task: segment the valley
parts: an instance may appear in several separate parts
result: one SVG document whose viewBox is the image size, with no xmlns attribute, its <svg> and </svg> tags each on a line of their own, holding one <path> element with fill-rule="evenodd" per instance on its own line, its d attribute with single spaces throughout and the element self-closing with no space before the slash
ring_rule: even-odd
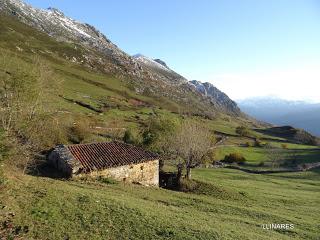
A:
<svg viewBox="0 0 320 240">
<path fill-rule="evenodd" d="M 319 228 L 320 172 L 319 167 L 320 157 L 319 138 L 293 127 L 275 127 L 245 114 L 239 106 L 224 93 L 211 84 L 194 80 L 190 81 L 170 68 L 163 60 L 150 58 L 142 55 L 131 56 L 120 49 L 105 36 L 89 24 L 83 24 L 69 18 L 57 9 L 39 10 L 18 0 L 0 0 L 0 223 L 0 239 L 180 239 L 319 239 L 320 233 Z M 154 152 L 161 161 L 159 167 L 160 173 L 177 176 L 181 167 L 180 178 L 170 185 L 155 187 L 145 186 L 137 182 L 132 184 L 102 176 L 96 177 L 87 173 L 77 178 L 68 178 L 48 163 L 48 156 L 56 145 L 80 145 L 113 141 L 120 142 Z M 293 224 L 293 229 L 264 229 L 265 224 Z M 198 157 L 196 163 L 188 163 L 182 156 L 189 151 L 189 160 Z M 200 143 L 211 145 L 204 151 L 199 150 Z M 185 139 L 200 140 L 183 145 Z"/>
</svg>

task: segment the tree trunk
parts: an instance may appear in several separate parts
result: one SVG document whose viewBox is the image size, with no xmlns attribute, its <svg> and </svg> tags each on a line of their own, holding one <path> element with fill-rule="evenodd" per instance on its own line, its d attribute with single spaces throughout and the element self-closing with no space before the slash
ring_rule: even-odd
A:
<svg viewBox="0 0 320 240">
<path fill-rule="evenodd" d="M 160 159 L 159 162 L 159 171 L 162 172 L 163 172 L 164 163 L 164 159 Z"/>
<path fill-rule="evenodd" d="M 177 184 L 179 184 L 182 176 L 183 165 L 180 163 L 177 165 Z"/>
<path fill-rule="evenodd" d="M 189 180 L 191 180 L 191 169 L 188 165 L 186 168 L 186 178 Z"/>
</svg>

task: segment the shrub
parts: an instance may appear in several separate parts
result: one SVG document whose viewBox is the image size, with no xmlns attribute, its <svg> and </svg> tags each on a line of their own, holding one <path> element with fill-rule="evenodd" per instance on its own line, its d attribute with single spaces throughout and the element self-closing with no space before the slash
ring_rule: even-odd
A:
<svg viewBox="0 0 320 240">
<path fill-rule="evenodd" d="M 131 130 L 127 129 L 129 130 L 126 130 L 124 135 L 123 140 L 125 143 L 132 144 L 134 143 L 134 138 Z"/>
<path fill-rule="evenodd" d="M 151 150 L 157 152 L 163 152 L 166 147 L 167 143 L 167 138 L 173 134 L 176 130 L 179 125 L 179 122 L 175 119 L 163 116 L 152 116 L 148 119 L 147 123 L 148 127 L 145 130 L 142 135 L 143 141 L 142 139 L 143 144 L 149 148 Z"/>
<path fill-rule="evenodd" d="M 251 135 L 250 131 L 247 127 L 243 126 L 240 126 L 236 128 L 236 133 L 241 136 L 249 136 Z"/>
<path fill-rule="evenodd" d="M 2 130 L 1 129 L 0 127 L 0 162 L 4 159 L 7 153 L 7 146 L 6 146 L 4 134 Z"/>
<path fill-rule="evenodd" d="M 257 147 L 262 147 L 263 145 L 262 141 L 258 139 L 255 139 L 254 146 Z"/>
<path fill-rule="evenodd" d="M 123 140 L 125 143 L 138 145 L 141 144 L 142 140 L 140 133 L 136 130 L 132 129 L 127 129 L 124 134 L 123 139 Z"/>
<path fill-rule="evenodd" d="M 267 142 L 264 146 L 264 148 L 269 149 L 277 149 L 278 147 L 274 144 L 270 142 Z"/>
<path fill-rule="evenodd" d="M 54 73 L 46 61 L 38 57 L 34 58 L 31 62 L 27 63 L 13 55 L 2 53 L 0 55 L 0 68 L 4 70 L 0 72 L 0 125 L 6 132 L 19 132 L 21 128 L 25 128 L 40 115 L 47 114 L 52 110 L 51 107 L 52 100 L 51 95 L 59 93 L 61 82 Z"/>
<path fill-rule="evenodd" d="M 68 138 L 67 134 L 69 125 L 68 127 L 65 119 L 62 120 L 56 117 L 48 116 L 38 116 L 31 122 L 30 122 L 28 126 L 20 129 L 20 133 L 24 138 L 28 139 L 28 143 L 32 147 L 34 151 L 41 151 L 45 149 L 49 149 L 53 147 L 58 144 L 64 144 L 68 142 Z"/>
<path fill-rule="evenodd" d="M 288 149 L 288 144 L 281 144 L 281 147 L 284 149 Z"/>
<path fill-rule="evenodd" d="M 210 149 L 203 157 L 202 162 L 203 160 L 203 165 L 204 163 L 207 168 L 210 164 L 213 164 L 214 165 L 217 160 L 218 162 L 218 159 L 216 157 L 216 152 L 212 149 Z"/>
<path fill-rule="evenodd" d="M 230 154 L 225 156 L 224 160 L 223 161 L 223 162 L 228 163 L 234 163 L 243 164 L 246 160 L 244 156 L 240 153 L 232 153 Z"/>
<path fill-rule="evenodd" d="M 70 141 L 74 142 L 75 143 L 82 143 L 85 139 L 89 137 L 91 133 L 90 132 L 90 125 L 88 120 L 84 119 L 83 119 L 73 123 L 73 125 L 70 130 L 71 130 L 69 137 Z"/>
<path fill-rule="evenodd" d="M 266 162 L 262 161 L 257 165 L 260 167 L 266 166 L 265 165 L 265 163 Z"/>
<path fill-rule="evenodd" d="M 192 180 L 190 180 L 186 178 L 181 178 L 179 182 L 179 190 L 183 192 L 191 192 L 195 191 L 198 187 L 198 186 L 197 182 L 196 182 Z"/>
</svg>

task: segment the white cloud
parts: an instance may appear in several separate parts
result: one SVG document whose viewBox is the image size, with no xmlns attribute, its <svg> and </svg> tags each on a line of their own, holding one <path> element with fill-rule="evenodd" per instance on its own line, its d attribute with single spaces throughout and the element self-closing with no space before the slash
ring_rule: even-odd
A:
<svg viewBox="0 0 320 240">
<path fill-rule="evenodd" d="M 309 66 L 304 66 L 282 70 L 274 70 L 270 71 L 249 73 L 229 74 L 214 75 L 206 79 L 210 82 L 217 86 L 221 90 L 228 94 L 231 98 L 235 100 L 261 96 L 267 96 L 271 95 L 290 100 L 304 100 L 316 102 L 320 102 L 320 64 Z"/>
</svg>

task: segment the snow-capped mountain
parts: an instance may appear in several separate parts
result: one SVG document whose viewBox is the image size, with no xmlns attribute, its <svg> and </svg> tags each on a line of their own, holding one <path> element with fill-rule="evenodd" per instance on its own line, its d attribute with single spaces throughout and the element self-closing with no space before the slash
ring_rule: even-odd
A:
<svg viewBox="0 0 320 240">
<path fill-rule="evenodd" d="M 160 59 L 154 59 L 154 61 L 160 64 L 166 68 L 169 68 L 165 62 Z"/>
<path fill-rule="evenodd" d="M 110 49 L 119 50 L 115 45 L 110 42 L 106 37 L 92 26 L 88 24 L 84 24 L 65 16 L 62 12 L 57 9 L 49 7 L 47 10 L 34 8 L 20 0 L 1 0 L 1 5 L 5 8 L 12 11 L 10 12 L 16 16 L 22 21 L 44 32 L 61 40 L 70 40 L 75 40 L 79 41 L 84 44 L 91 46 L 99 46 L 102 50 L 103 48 Z"/>
<path fill-rule="evenodd" d="M 68 17 L 56 8 L 40 9 L 35 8 L 20 0 L 0 0 L 0 11 L 21 22 L 48 35 L 56 41 L 68 44 L 68 51 L 57 51 L 53 52 L 45 49 L 46 54 L 57 54 L 65 59 L 100 72 L 106 73 L 128 82 L 129 85 L 135 89 L 136 93 L 141 94 L 146 93 L 158 98 L 164 97 L 187 108 L 197 112 L 207 112 L 211 115 L 218 111 L 231 112 L 234 114 L 239 114 L 237 107 L 232 106 L 232 101 L 226 101 L 227 98 L 214 94 L 217 90 L 213 90 L 210 98 L 200 93 L 188 83 L 188 80 L 168 67 L 166 63 L 159 59 L 151 59 L 140 54 L 132 57 L 123 51 L 114 44 L 103 34 L 91 25 L 77 21 Z M 29 49 L 32 53 L 37 52 L 37 49 Z M 39 50 L 39 53 L 44 52 Z"/>
<path fill-rule="evenodd" d="M 230 112 L 235 113 L 240 115 L 241 111 L 235 102 L 232 100 L 224 93 L 218 89 L 212 84 L 208 82 L 203 83 L 199 81 L 195 80 L 189 81 L 189 83 L 192 86 L 200 93 L 204 96 L 210 99 L 211 103 L 216 106 L 220 108 L 225 108 Z"/>
<path fill-rule="evenodd" d="M 181 76 L 157 62 L 141 55 L 137 57 L 132 57 L 123 51 L 114 44 L 103 34 L 91 25 L 85 23 L 81 23 L 64 15 L 62 12 L 55 8 L 39 9 L 33 7 L 20 0 L 0 0 L 2 6 L 12 14 L 16 16 L 25 23 L 44 32 L 60 41 L 71 42 L 79 44 L 87 48 L 95 49 L 99 53 L 112 60 L 112 62 L 119 66 L 115 67 L 115 69 L 110 65 L 106 67 L 106 72 L 116 72 L 122 70 L 123 74 L 126 74 L 140 78 L 146 72 L 147 77 L 158 80 L 166 81 L 167 84 L 173 84 L 178 83 L 182 78 Z M 87 56 L 91 54 L 89 52 L 84 58 L 92 59 L 95 56 Z M 95 60 L 100 62 L 104 65 L 103 59 L 98 58 Z M 83 59 L 77 61 L 85 61 Z M 160 69 L 162 71 L 156 71 Z"/>
<path fill-rule="evenodd" d="M 185 78 L 168 67 L 166 63 L 163 61 L 159 59 L 152 59 L 141 54 L 137 54 L 132 57 L 137 61 L 145 68 L 151 71 L 152 72 L 157 73 L 163 77 L 165 81 L 167 81 L 180 84 L 185 84 L 189 81 Z"/>
<path fill-rule="evenodd" d="M 226 94 L 222 92 L 210 83 L 206 82 L 206 84 L 196 80 L 189 81 L 169 68 L 165 62 L 159 59 L 152 59 L 141 54 L 137 54 L 133 56 L 133 57 L 142 64 L 146 66 L 154 71 L 163 72 L 161 73 L 171 79 L 171 81 L 178 81 L 187 83 L 190 87 L 200 94 L 203 97 L 207 99 L 217 108 L 221 110 L 225 110 L 229 113 L 241 114 L 241 112 L 236 103 L 229 98 Z"/>
<path fill-rule="evenodd" d="M 20 0 L 0 0 L 1 10 L 17 18 L 24 23 L 45 33 L 61 42 L 65 42 L 79 44 L 87 50 L 80 58 L 74 59 L 74 61 L 81 62 L 85 62 L 92 67 L 96 67 L 97 63 L 107 72 L 119 73 L 120 75 L 129 74 L 140 77 L 141 75 L 141 70 L 137 62 L 111 42 L 107 37 L 91 25 L 85 23 L 81 23 L 66 16 L 62 12 L 55 8 L 39 9 L 33 7 Z M 103 57 L 109 59 L 109 61 L 104 61 Z M 91 51 L 95 50 L 98 54 Z"/>
<path fill-rule="evenodd" d="M 137 54 L 132 57 L 144 64 L 148 66 L 153 68 L 157 68 L 161 69 L 165 71 L 172 72 L 172 71 L 164 62 L 159 59 L 157 59 L 157 61 L 145 56 L 141 54 Z M 158 62 L 161 61 L 162 63 Z"/>
</svg>

